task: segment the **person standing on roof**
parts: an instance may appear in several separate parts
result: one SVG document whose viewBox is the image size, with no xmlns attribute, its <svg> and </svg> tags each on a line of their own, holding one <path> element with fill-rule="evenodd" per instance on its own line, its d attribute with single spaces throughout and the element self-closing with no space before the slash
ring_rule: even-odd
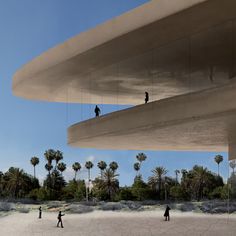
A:
<svg viewBox="0 0 236 236">
<path fill-rule="evenodd" d="M 148 92 L 145 92 L 145 105 L 149 100 L 149 96 Z"/>
<path fill-rule="evenodd" d="M 97 117 L 100 115 L 101 111 L 97 105 L 96 106 L 94 111 L 96 116 Z"/>
</svg>

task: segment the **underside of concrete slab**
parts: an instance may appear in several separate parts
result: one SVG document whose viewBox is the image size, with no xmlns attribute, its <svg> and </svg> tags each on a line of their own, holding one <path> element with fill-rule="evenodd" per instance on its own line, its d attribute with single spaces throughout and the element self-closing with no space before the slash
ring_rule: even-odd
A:
<svg viewBox="0 0 236 236">
<path fill-rule="evenodd" d="M 13 81 L 13 94 L 31 99 L 60 102 L 119 104 L 139 104 L 143 102 L 144 91 L 148 91 L 152 101 L 222 85 L 228 82 L 236 73 L 235 49 L 236 45 L 236 10 L 236 1 L 232 0 L 223 1 L 219 0 L 177 0 L 173 1 L 159 0 L 154 0 L 119 17 L 113 19 L 93 29 L 83 33 L 44 53 L 26 65 L 15 74 Z"/>
</svg>

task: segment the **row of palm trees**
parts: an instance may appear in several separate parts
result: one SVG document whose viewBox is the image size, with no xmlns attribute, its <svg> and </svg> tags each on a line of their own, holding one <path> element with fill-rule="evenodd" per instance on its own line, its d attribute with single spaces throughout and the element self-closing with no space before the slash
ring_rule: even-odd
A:
<svg viewBox="0 0 236 236">
<path fill-rule="evenodd" d="M 61 174 L 65 171 L 67 167 L 65 163 L 59 161 L 63 160 L 63 154 L 62 152 L 58 150 L 56 151 L 52 149 L 48 149 L 50 150 L 45 151 L 44 155 L 47 162 L 45 165 L 45 168 L 48 172 L 50 176 L 50 173 L 53 168 L 53 161 L 55 161 L 55 169 L 60 170 Z M 80 171 L 82 167 L 80 163 L 79 162 L 75 162 L 74 164 L 73 162 L 72 169 L 74 170 L 75 174 L 74 179 L 77 180 L 77 175 L 79 171 Z M 94 165 L 91 161 L 87 161 L 84 166 L 88 171 L 88 180 L 91 181 L 91 169 L 92 169 Z M 35 157 L 32 157 L 30 161 L 34 169 L 34 178 L 36 178 L 36 172 L 35 168 L 39 163 L 40 162 L 38 157 L 34 156 Z M 107 167 L 107 163 L 103 161 L 99 161 L 101 162 L 98 162 L 97 166 L 100 170 L 101 174 L 101 178 L 102 176 L 104 171 Z M 114 161 L 109 164 L 109 168 L 114 172 L 118 169 L 119 166 L 118 166 L 117 162 Z"/>
<path fill-rule="evenodd" d="M 217 183 L 218 179 L 214 179 L 206 168 L 197 166 L 190 170 L 175 170 L 175 178 L 169 177 L 167 175 L 167 171 L 164 167 L 160 166 L 155 167 L 152 171 L 152 176 L 149 177 L 147 183 L 143 181 L 140 173 L 143 163 L 148 157 L 143 153 L 139 153 L 136 157 L 136 162 L 132 165 L 136 173 L 136 179 L 131 187 L 134 195 L 139 200 L 142 196 L 141 192 L 152 189 L 156 192 L 160 199 L 166 199 L 169 194 L 175 195 L 182 194 L 189 196 L 193 193 L 195 193 L 194 197 L 201 198 L 205 195 L 206 187 L 212 192 L 213 188 L 220 187 L 223 182 Z M 100 170 L 100 175 L 91 182 L 91 171 L 94 167 L 94 163 L 92 161 L 88 161 L 83 165 L 78 162 L 73 163 L 72 168 L 74 171 L 74 182 L 80 182 L 76 179 L 83 166 L 87 170 L 88 176 L 88 182 L 81 180 L 85 185 L 90 184 L 94 187 L 94 192 L 97 188 L 97 193 L 101 192 L 101 190 L 105 190 L 110 198 L 114 195 L 115 190 L 120 191 L 124 191 L 119 186 L 117 170 L 119 167 L 117 162 L 112 162 L 108 164 L 102 160 L 97 163 L 97 166 Z M 62 173 L 66 170 L 67 166 L 63 161 L 63 153 L 58 150 L 48 149 L 50 150 L 45 151 L 44 155 L 46 162 L 45 167 L 48 172 L 48 174 L 43 184 L 42 191 L 46 190 L 54 194 L 54 187 L 58 194 L 54 196 L 60 196 L 62 192 L 55 187 L 58 182 L 57 178 L 60 178 L 60 189 L 61 189 L 71 182 L 66 183 L 63 179 Z M 40 161 L 38 157 L 34 156 L 30 161 L 34 169 L 34 180 L 38 180 L 35 178 L 36 172 L 36 167 Z M 218 166 L 218 176 L 219 174 L 219 166 L 223 160 L 223 156 L 217 155 L 214 159 Z M 233 170 L 233 174 L 236 166 L 236 161 L 231 161 L 230 166 Z M 4 181 L 7 182 L 9 174 L 5 174 Z M 16 188 L 16 196 L 22 195 Z M 215 180 L 212 182 L 206 183 L 206 178 L 210 181 Z M 180 182 L 178 179 L 180 174 L 182 174 Z M 145 186 L 149 186 L 146 190 Z M 143 191 L 139 188 L 144 188 Z"/>
<path fill-rule="evenodd" d="M 64 162 L 62 162 L 63 158 L 63 154 L 61 151 L 57 150 L 50 149 L 45 151 L 44 156 L 47 162 L 45 165 L 45 168 L 48 172 L 50 176 L 50 172 L 53 168 L 53 161 L 55 161 L 55 169 L 59 170 L 62 174 L 66 169 L 67 167 Z M 138 153 L 136 156 L 137 162 L 134 163 L 133 167 L 136 172 L 136 176 L 140 175 L 140 171 L 142 164 L 147 158 L 147 156 L 143 153 Z M 74 178 L 76 181 L 78 172 L 81 170 L 82 166 L 79 162 L 75 162 L 72 166 L 72 170 L 73 169 L 75 173 Z M 104 171 L 107 167 L 107 163 L 105 161 L 101 161 L 97 163 L 97 167 L 100 169 L 100 175 L 102 179 L 102 176 Z M 166 170 L 161 167 L 158 167 L 152 171 L 160 180 L 160 175 L 164 175 L 166 174 Z M 92 169 L 94 165 L 91 161 L 87 161 L 84 166 L 88 171 L 88 180 L 91 181 L 91 169 Z M 32 157 L 30 161 L 33 166 L 34 170 L 34 178 L 36 177 L 36 173 L 35 168 L 39 163 L 39 158 L 35 156 L 33 157 Z M 222 155 L 216 155 L 214 159 L 218 166 L 218 177 L 219 175 L 219 167 L 220 163 L 224 160 Z M 111 169 L 114 173 L 118 168 L 119 167 L 117 162 L 114 161 L 109 164 L 110 171 Z M 233 169 L 233 173 L 236 166 L 236 162 L 235 161 L 231 161 L 229 165 Z M 180 173 L 180 170 L 175 170 L 175 172 L 176 184 L 178 181 L 178 176 Z M 181 172 L 184 177 L 185 174 L 185 170 L 182 170 Z M 162 183 L 157 184 L 160 186 L 161 184 Z"/>
</svg>

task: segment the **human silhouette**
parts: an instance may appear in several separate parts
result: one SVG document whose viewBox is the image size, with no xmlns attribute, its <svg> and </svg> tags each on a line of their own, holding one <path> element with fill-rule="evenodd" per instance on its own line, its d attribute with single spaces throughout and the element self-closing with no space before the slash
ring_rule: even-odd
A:
<svg viewBox="0 0 236 236">
<path fill-rule="evenodd" d="M 148 92 L 145 92 L 145 105 L 149 100 L 149 96 Z"/>
<path fill-rule="evenodd" d="M 165 220 L 165 221 L 169 220 L 168 221 L 170 220 L 169 212 L 171 209 L 167 204 L 166 209 L 164 214 Z"/>
<path fill-rule="evenodd" d="M 61 224 L 61 228 L 64 228 L 62 220 L 62 216 L 66 215 L 64 214 L 62 214 L 60 210 L 57 218 L 58 218 L 57 228 L 58 226 L 59 228 L 59 224 Z"/>
<path fill-rule="evenodd" d="M 98 106 L 96 105 L 94 112 L 95 112 L 96 117 L 98 117 L 101 112 Z"/>
<path fill-rule="evenodd" d="M 42 217 L 42 209 L 40 205 L 39 210 L 39 219 L 43 218 Z"/>
</svg>

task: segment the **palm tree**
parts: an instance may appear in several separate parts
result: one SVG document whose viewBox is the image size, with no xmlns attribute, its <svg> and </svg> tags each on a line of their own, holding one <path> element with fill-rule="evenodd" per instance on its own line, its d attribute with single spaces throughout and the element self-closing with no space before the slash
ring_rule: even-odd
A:
<svg viewBox="0 0 236 236">
<path fill-rule="evenodd" d="M 49 149 L 45 151 L 44 155 L 46 160 L 47 160 L 49 166 L 50 164 L 51 166 L 53 159 L 54 161 L 55 155 L 55 151 L 53 149 Z"/>
<path fill-rule="evenodd" d="M 11 167 L 6 174 L 8 180 L 7 182 L 7 186 L 8 190 L 12 193 L 12 196 L 17 197 L 20 191 L 26 183 L 25 184 L 24 177 L 24 171 L 22 169 Z"/>
<path fill-rule="evenodd" d="M 167 201 L 167 192 L 168 184 L 166 180 L 165 180 L 164 184 L 165 194 L 165 201 Z"/>
<path fill-rule="evenodd" d="M 196 194 L 197 199 L 199 202 L 202 196 L 204 187 L 207 185 L 208 177 L 208 172 L 207 168 L 201 167 L 203 166 L 197 166 L 197 165 L 193 167 L 193 183 Z"/>
<path fill-rule="evenodd" d="M 186 169 L 182 169 L 181 172 L 183 180 L 184 179 L 185 179 L 188 172 Z"/>
<path fill-rule="evenodd" d="M 52 164 L 48 164 L 48 162 L 45 166 L 45 168 L 48 172 L 48 173 L 50 177 L 50 172 L 53 168 Z"/>
<path fill-rule="evenodd" d="M 156 168 L 152 170 L 153 176 L 149 177 L 148 181 L 149 185 L 151 185 L 152 188 L 156 189 L 156 187 L 158 188 L 159 196 L 160 198 L 160 195 L 162 187 L 162 183 L 164 179 L 164 177 L 167 173 L 168 172 L 164 167 L 160 166 L 161 167 L 156 167 Z"/>
<path fill-rule="evenodd" d="M 66 170 L 66 164 L 62 162 L 61 162 L 57 164 L 57 166 L 58 170 L 61 172 L 62 175 L 62 172 Z"/>
<path fill-rule="evenodd" d="M 86 169 L 88 169 L 88 180 L 91 181 L 90 176 L 90 169 L 93 168 L 93 163 L 91 161 L 87 161 L 85 164 Z"/>
<path fill-rule="evenodd" d="M 109 164 L 109 168 L 114 172 L 118 169 L 119 166 L 118 166 L 117 162 L 114 161 Z"/>
<path fill-rule="evenodd" d="M 35 166 L 39 164 L 39 158 L 37 157 L 32 157 L 30 161 L 34 168 L 34 178 L 36 178 L 35 171 Z"/>
<path fill-rule="evenodd" d="M 4 175 L 2 171 L 0 171 L 0 197 L 2 195 L 3 189 L 3 177 Z"/>
<path fill-rule="evenodd" d="M 176 180 L 176 186 L 178 182 L 178 174 L 181 172 L 177 169 L 175 170 Z"/>
<path fill-rule="evenodd" d="M 236 166 L 236 161 L 234 160 L 232 160 L 229 164 L 229 166 L 232 168 L 233 172 L 233 176 L 234 174 L 234 170 Z"/>
<path fill-rule="evenodd" d="M 72 165 L 72 167 L 75 172 L 75 177 L 74 178 L 76 182 L 77 171 L 78 172 L 81 168 L 81 167 L 80 163 L 76 162 Z"/>
<path fill-rule="evenodd" d="M 139 161 L 140 165 L 140 170 L 141 168 L 141 166 L 142 162 L 146 160 L 147 156 L 143 153 L 138 153 L 138 155 L 136 155 L 136 159 Z"/>
<path fill-rule="evenodd" d="M 109 169 L 105 169 L 103 173 L 101 184 L 101 189 L 105 190 L 108 194 L 110 200 L 114 194 L 115 193 L 119 190 L 119 183 L 116 177 L 120 175 L 114 173 L 116 172 L 114 171 L 110 168 Z"/>
<path fill-rule="evenodd" d="M 141 163 L 142 162 L 146 160 L 147 156 L 143 153 L 138 153 L 138 155 L 136 155 L 137 160 Z"/>
<path fill-rule="evenodd" d="M 98 162 L 97 166 L 100 170 L 101 174 L 101 179 L 102 177 L 103 171 L 105 170 L 107 166 L 106 162 L 102 161 Z"/>
<path fill-rule="evenodd" d="M 223 156 L 221 155 L 216 155 L 215 158 L 215 162 L 217 163 L 218 167 L 218 177 L 219 175 L 219 165 L 223 160 Z"/>
<path fill-rule="evenodd" d="M 141 163 L 138 162 L 134 163 L 133 168 L 134 166 L 134 169 L 137 173 L 136 172 L 136 176 L 138 176 L 138 171 L 139 173 L 140 168 L 140 164 Z"/>
<path fill-rule="evenodd" d="M 57 150 L 58 151 L 55 151 L 54 155 L 54 159 L 56 162 L 56 166 L 54 167 L 58 167 L 59 160 L 60 162 L 63 158 L 63 153 L 61 151 Z"/>
</svg>

